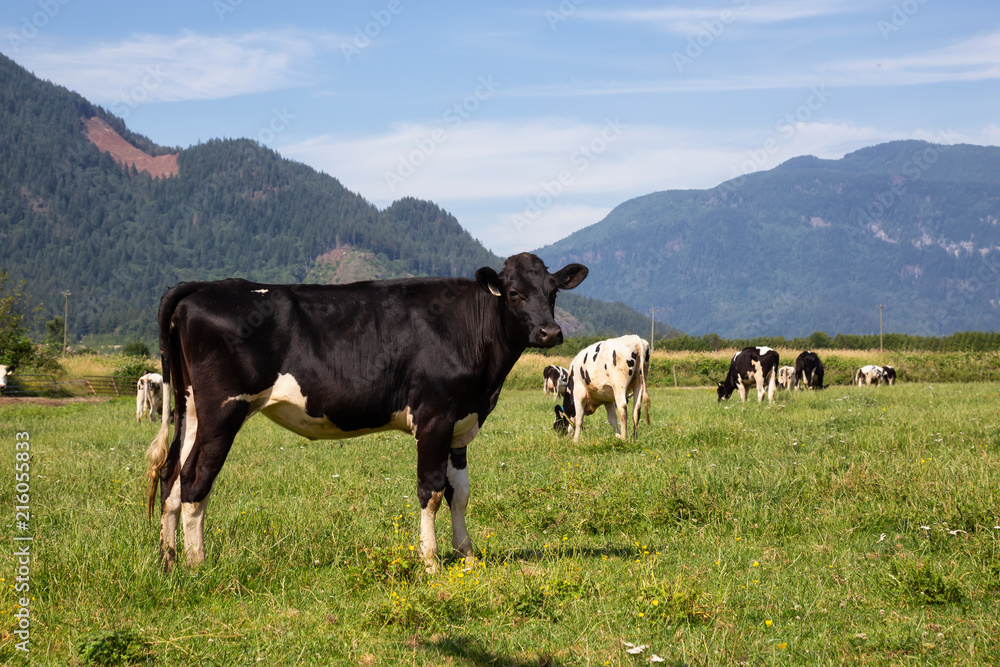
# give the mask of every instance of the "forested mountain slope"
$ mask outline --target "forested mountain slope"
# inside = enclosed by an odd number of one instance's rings
[[[800,156],[766,172],[754,173],[707,190],[657,192],[619,204],[604,220],[536,252],[548,263],[582,261],[590,266],[594,277],[579,287],[582,294],[606,300],[619,300],[644,312],[653,307],[676,328],[695,334],[716,333],[728,337],[878,332],[880,305],[884,305],[885,330],[933,336],[968,330],[996,330],[1000,319],[1000,148],[901,141],[862,149],[835,161]]]
[[[334,250],[349,248],[355,261],[371,263],[369,269],[353,266],[350,275],[381,277],[408,275],[472,276],[481,265],[500,266],[503,262],[463,229],[456,219],[433,203],[407,198],[381,211],[331,177],[302,164],[290,161],[250,140],[213,140],[185,149],[162,147],[128,130],[123,121],[68,90],[39,79],[0,54],[0,267],[26,282],[28,292],[44,303],[47,316],[63,314],[63,291],[70,292],[70,334],[115,333],[121,338],[153,338],[158,299],[169,286],[185,280],[204,280],[236,276],[264,282],[294,282],[338,275],[324,268]],[[581,332],[632,330],[648,327],[648,319],[627,308],[577,298]],[[160,164],[155,178],[145,169]]]

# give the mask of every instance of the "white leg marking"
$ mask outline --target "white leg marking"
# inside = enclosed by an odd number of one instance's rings
[[[180,481],[178,477],[171,489],[169,496],[163,501],[163,510],[161,516],[161,550],[171,566],[176,553],[176,535],[181,508],[180,495]]]
[[[426,507],[421,512],[421,523],[420,554],[425,563],[425,567],[428,573],[435,573],[438,569],[438,548],[435,530],[435,518],[442,501],[444,493],[440,491],[432,494]]]
[[[473,548],[471,540],[468,534],[465,518],[466,510],[471,493],[471,487],[467,467],[460,470],[454,468],[449,460],[447,467],[447,478],[454,491],[450,505],[453,537],[452,542],[454,548],[465,556],[468,561],[473,558]]]
[[[197,433],[197,414],[192,387],[188,387],[185,417],[185,430],[182,437],[181,453],[178,465],[178,475],[168,497],[165,502],[161,519],[161,542],[164,546],[164,550],[171,549],[176,550],[176,535],[179,518],[182,512],[180,470],[184,465],[190,455]],[[185,510],[184,524],[186,550],[190,548],[187,513]],[[200,549],[203,557],[203,543]]]
[[[182,509],[186,562],[190,565],[196,565],[202,563],[205,557],[204,546],[204,536],[203,532],[205,512],[208,502],[208,495],[202,501],[195,503],[182,503]]]

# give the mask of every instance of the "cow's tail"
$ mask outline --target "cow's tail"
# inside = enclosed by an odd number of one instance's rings
[[[642,363],[639,363],[641,380],[641,385],[643,392],[643,397],[642,401],[646,417],[647,425],[651,425],[650,407],[651,403],[648,390],[647,379],[649,368],[649,359],[650,351],[647,344],[644,351]]]
[[[172,380],[176,380],[179,390],[183,379],[178,366],[181,356],[178,337],[171,334],[171,323],[174,312],[181,300],[195,291],[201,286],[197,283],[183,283],[165,292],[161,300],[158,315],[159,341],[163,382],[162,387],[163,405],[161,411],[161,425],[155,437],[147,449],[146,454],[148,465],[145,476],[147,484],[148,518],[151,522],[159,478],[159,474],[166,462],[169,452],[169,435],[170,417],[175,414],[170,408],[170,396]],[[175,398],[175,410],[179,410],[183,398],[180,392]]]

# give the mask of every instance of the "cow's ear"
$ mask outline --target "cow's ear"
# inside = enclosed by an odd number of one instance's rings
[[[489,267],[482,267],[476,271],[475,275],[476,279],[484,289],[488,291],[495,296],[499,297],[502,295],[501,284],[499,277],[495,270]]]
[[[590,270],[582,264],[573,263],[566,266],[561,269],[554,274],[559,289],[569,290],[577,287],[587,276]]]
[[[555,415],[557,419],[560,419],[564,413],[562,406],[556,405],[555,404],[554,409]]]

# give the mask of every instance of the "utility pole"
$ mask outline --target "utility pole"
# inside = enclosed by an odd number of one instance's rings
[[[883,305],[876,305],[879,309],[880,313],[880,353],[884,352],[883,351],[883,309],[887,306]]]
[[[63,291],[65,292],[61,292],[65,298],[64,315],[64,335],[62,355],[64,358],[66,354],[67,340],[68,318],[68,298],[72,293]]]
[[[655,344],[655,313],[661,309],[655,308],[650,308],[651,320],[651,327],[650,348],[651,352],[654,348]]]

